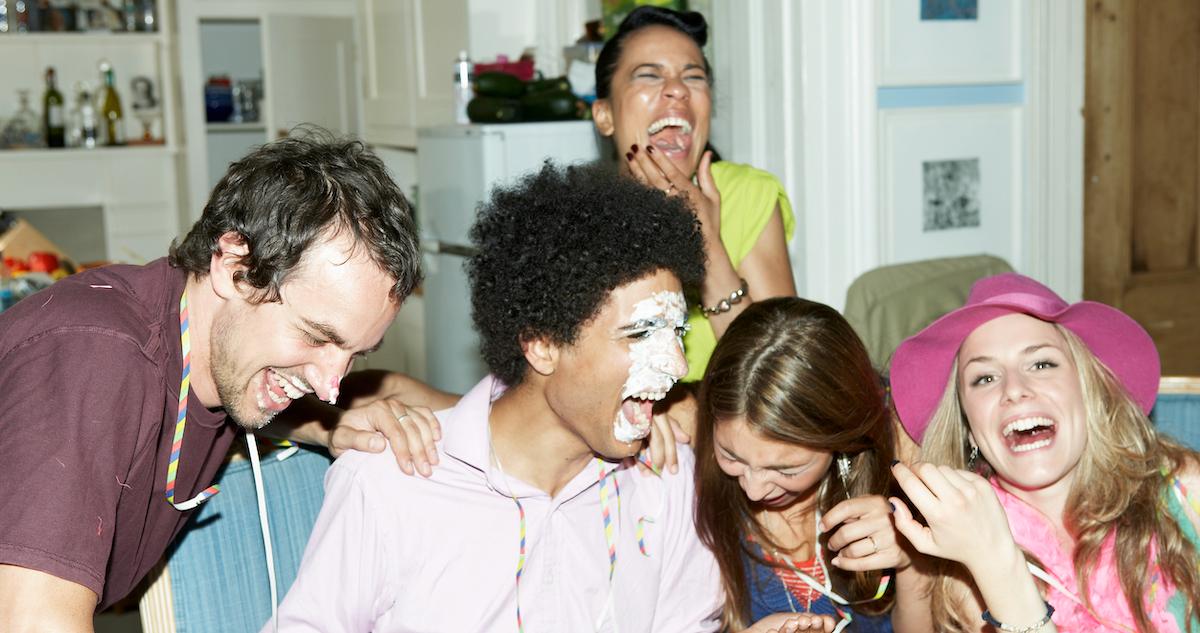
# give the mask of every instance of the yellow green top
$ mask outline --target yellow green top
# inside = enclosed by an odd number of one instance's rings
[[[721,240],[736,270],[744,259],[748,255],[766,226],[776,205],[780,207],[786,238],[790,241],[794,231],[795,221],[789,200],[780,182],[770,173],[746,165],[722,161],[712,164],[712,174],[721,196],[720,229]],[[716,345],[716,336],[707,318],[700,312],[698,304],[690,307],[688,321],[692,329],[684,338],[686,359],[690,368],[684,381],[693,382],[702,378],[709,359]],[[751,286],[750,295],[755,292]]]

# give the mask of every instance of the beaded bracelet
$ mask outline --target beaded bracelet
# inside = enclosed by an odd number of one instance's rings
[[[708,317],[730,311],[733,305],[740,303],[741,301],[748,292],[748,284],[745,279],[740,279],[740,287],[730,294],[728,298],[721,299],[715,307],[707,307],[701,306],[700,310],[704,316]]]
[[[989,610],[984,610],[982,614],[983,621],[1001,631],[1009,633],[1032,633],[1040,629],[1047,624],[1051,622],[1051,617],[1055,611],[1054,607],[1049,603],[1044,601],[1047,612],[1042,619],[1031,625],[1023,627],[1018,627],[1001,623],[991,616]]]

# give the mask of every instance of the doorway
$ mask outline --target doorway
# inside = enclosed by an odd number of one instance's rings
[[[1200,375],[1200,4],[1192,0],[1088,0],[1086,29],[1084,191],[1084,298],[1114,305],[1131,315],[1151,334],[1161,355],[1164,375]]]

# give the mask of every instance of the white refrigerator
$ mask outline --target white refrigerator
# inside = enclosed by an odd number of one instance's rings
[[[468,281],[464,268],[465,258],[474,252],[467,237],[479,207],[496,185],[511,184],[522,176],[540,168],[545,160],[552,159],[560,165],[598,160],[601,141],[590,121],[544,123],[467,125],[450,125],[421,129],[418,134],[418,211],[425,271],[424,294],[427,381],[436,388],[463,394],[488,372],[479,352],[478,338],[472,323]]]

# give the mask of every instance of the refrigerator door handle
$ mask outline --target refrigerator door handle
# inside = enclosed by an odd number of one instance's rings
[[[447,242],[431,239],[425,239],[421,243],[422,250],[428,253],[437,254],[444,254],[463,257],[471,257],[477,254],[478,250],[474,246]]]

